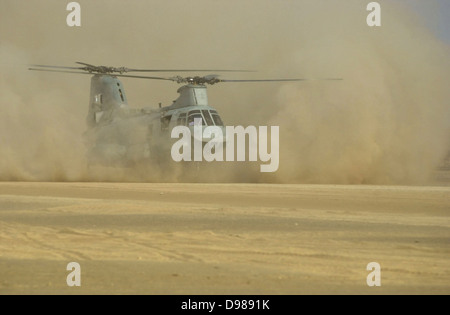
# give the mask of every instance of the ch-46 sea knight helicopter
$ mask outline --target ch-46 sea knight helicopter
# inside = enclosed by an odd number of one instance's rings
[[[250,82],[273,82],[304,81],[308,79],[269,79],[239,80],[219,79],[218,75],[160,77],[123,74],[131,72],[253,72],[248,70],[201,70],[197,69],[183,70],[133,69],[122,67],[96,66],[87,63],[77,62],[79,66],[73,67],[46,65],[31,65],[29,70],[92,75],[91,82],[89,108],[87,118],[88,129],[84,135],[87,148],[87,158],[90,165],[122,166],[133,165],[150,159],[159,158],[167,159],[167,155],[161,156],[163,152],[167,153],[167,144],[171,142],[171,131],[173,127],[182,125],[194,129],[194,122],[200,118],[203,126],[217,126],[224,129],[224,124],[217,110],[208,104],[207,89],[206,85],[231,82],[237,83]],[[178,89],[179,96],[171,105],[162,107],[160,103],[158,108],[133,108],[129,106],[123,85],[118,77],[171,81],[184,85]],[[339,79],[323,79],[327,80],[341,80]]]

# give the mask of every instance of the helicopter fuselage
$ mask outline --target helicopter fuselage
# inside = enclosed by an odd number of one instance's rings
[[[156,109],[146,108],[132,108],[128,105],[122,83],[114,76],[97,74],[92,77],[91,84],[91,101],[87,120],[89,128],[85,134],[85,140],[88,150],[88,159],[90,164],[126,165],[135,163],[142,160],[160,156],[165,152],[170,154],[171,137],[170,132],[175,126],[186,126],[194,133],[194,123],[200,119],[203,126],[216,126],[224,128],[223,122],[216,109],[208,105],[208,100],[205,86],[189,84],[181,87],[178,91],[180,95],[178,99],[174,101],[172,105]]]
[[[28,70],[92,75],[89,109],[87,117],[88,129],[85,134],[85,139],[88,150],[88,164],[127,165],[154,157],[167,160],[172,152],[170,148],[175,134],[189,134],[176,142],[183,148],[194,138],[196,145],[197,157],[195,161],[201,160],[199,147],[206,148],[207,153],[220,160],[219,150],[211,150],[210,142],[214,142],[214,148],[219,148],[218,143],[227,145],[226,161],[234,161],[233,141],[235,134],[240,140],[236,143],[240,148],[237,161],[245,161],[245,140],[248,136],[250,142],[258,140],[258,151],[262,161],[276,161],[267,167],[261,166],[261,172],[275,172],[278,167],[278,157],[279,127],[275,126],[271,134],[271,152],[274,152],[274,160],[268,152],[268,127],[263,125],[258,128],[259,136],[255,126],[243,127],[225,126],[217,111],[208,104],[206,85],[212,85],[220,83],[271,82],[295,82],[309,80],[302,78],[280,79],[220,79],[218,75],[165,77],[142,75],[129,75],[124,73],[135,72],[253,72],[249,70],[205,70],[193,69],[189,70],[133,69],[122,67],[97,66],[78,61],[76,67],[45,65],[34,65]],[[118,77],[171,81],[184,85],[178,89],[179,97],[171,105],[155,109],[147,108],[138,109],[129,107],[123,86]],[[255,145],[253,150],[249,150],[250,160],[256,160]],[[181,159],[185,161],[191,161],[187,154],[182,154]],[[321,80],[343,80],[339,78],[327,78]],[[172,157],[172,161],[177,161],[178,157]]]

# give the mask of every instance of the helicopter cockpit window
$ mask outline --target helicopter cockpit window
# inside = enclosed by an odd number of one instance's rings
[[[202,125],[205,125],[205,121],[201,114],[200,113],[196,113],[194,114],[190,114],[188,118],[188,125],[190,126],[194,126],[194,121],[197,117],[198,118],[202,120]]]
[[[212,115],[211,115],[214,121],[216,126],[224,126],[223,122],[220,117],[217,113],[216,111],[216,113],[212,112]]]
[[[213,126],[214,124],[209,112],[207,111],[209,110],[202,110],[202,113],[206,121],[206,124],[209,126]]]

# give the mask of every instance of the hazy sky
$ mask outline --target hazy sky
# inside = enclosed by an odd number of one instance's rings
[[[450,43],[450,0],[395,0],[408,5],[422,17],[424,18],[425,22],[432,31],[440,38]]]

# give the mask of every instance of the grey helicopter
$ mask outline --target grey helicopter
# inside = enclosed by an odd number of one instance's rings
[[[194,76],[183,77],[179,75],[171,77],[161,77],[124,74],[132,72],[255,72],[250,70],[228,70],[198,69],[176,70],[154,69],[136,69],[121,67],[97,66],[81,62],[76,62],[79,66],[30,65],[29,70],[38,71],[91,75],[90,96],[89,107],[87,117],[87,130],[84,135],[87,152],[88,165],[129,166],[152,160],[167,160],[167,150],[171,141],[170,131],[176,126],[186,126],[191,129],[199,122],[204,126],[215,126],[221,128],[225,128],[224,122],[216,109],[208,104],[207,85],[214,85],[220,83],[269,82],[286,82],[305,81],[309,79],[247,79],[243,80],[235,79],[221,79],[218,75]],[[123,84],[119,78],[130,78],[171,81],[182,85],[177,91],[180,95],[171,105],[152,108],[134,108],[129,106]],[[342,80],[329,78],[319,80]]]

